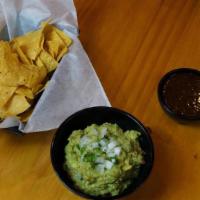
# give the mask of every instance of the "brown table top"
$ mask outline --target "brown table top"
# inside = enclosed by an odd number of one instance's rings
[[[81,33],[80,38],[85,49],[89,56],[111,102],[114,107],[118,107],[131,113],[152,129],[152,136],[155,147],[155,161],[153,170],[147,181],[134,193],[125,199],[150,200],[200,200],[200,125],[187,125],[179,124],[164,114],[157,100],[157,85],[162,75],[172,69],[184,66],[200,69],[200,1],[194,0],[154,0],[122,0],[75,0],[77,8]],[[5,130],[0,130],[0,200],[65,200],[80,199],[65,188],[55,175],[51,166],[49,154],[50,144],[53,136],[52,132],[30,134],[24,137],[14,135]]]

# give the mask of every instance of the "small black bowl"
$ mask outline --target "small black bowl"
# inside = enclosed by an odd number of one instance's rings
[[[183,123],[188,122],[193,122],[198,121],[200,120],[200,116],[193,116],[181,115],[181,114],[174,111],[173,111],[167,103],[163,92],[165,84],[170,80],[170,78],[180,74],[191,74],[198,75],[200,78],[200,71],[196,70],[197,69],[185,68],[180,68],[170,71],[164,75],[161,79],[159,83],[157,92],[158,96],[159,102],[164,111],[171,117],[179,122]]]
[[[55,134],[52,142],[51,149],[51,159],[53,167],[55,171],[60,179],[64,184],[66,186],[72,191],[78,195],[88,199],[94,199],[98,200],[102,199],[106,200],[117,199],[129,194],[135,190],[138,186],[142,184],[149,175],[151,171],[153,163],[154,157],[153,144],[150,136],[149,135],[148,130],[136,118],[129,114],[116,108],[99,106],[101,107],[94,107],[85,109],[78,112],[74,114],[64,121]],[[140,136],[139,140],[141,147],[145,153],[144,158],[146,163],[141,167],[138,178],[134,179],[132,184],[122,193],[116,196],[112,197],[111,196],[103,197],[92,196],[84,193],[74,186],[72,181],[65,170],[63,169],[64,157],[64,148],[67,143],[67,138],[69,137],[73,130],[82,129],[86,128],[89,124],[90,125],[94,123],[100,125],[106,122],[118,124],[124,131],[133,129],[141,132],[141,136]]]

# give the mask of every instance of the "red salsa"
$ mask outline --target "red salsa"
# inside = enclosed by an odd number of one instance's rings
[[[193,117],[200,116],[200,75],[190,72],[192,73],[178,73],[173,76],[170,77],[166,82],[163,89],[163,95],[166,102],[165,102],[169,107],[172,111],[180,115],[185,116]]]

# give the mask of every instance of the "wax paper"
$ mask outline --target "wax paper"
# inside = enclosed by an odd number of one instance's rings
[[[0,124],[0,128],[7,128],[15,126],[18,126],[19,130],[25,133],[45,131],[58,128],[61,123],[74,112],[88,107],[99,106],[110,106],[109,101],[99,80],[89,59],[78,38],[79,31],[78,27],[76,10],[72,0],[0,0],[0,39],[9,40],[19,35],[22,35],[30,31],[37,30],[39,27],[41,22],[50,19],[52,24],[53,24],[65,32],[73,39],[73,43],[69,50],[69,53],[65,55],[59,64],[50,81],[47,88],[45,90],[37,103],[31,116],[26,124],[21,123],[16,117],[10,117],[6,119]]]

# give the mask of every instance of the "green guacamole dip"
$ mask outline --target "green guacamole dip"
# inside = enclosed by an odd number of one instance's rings
[[[74,130],[68,139],[68,143],[65,148],[65,159],[64,168],[69,174],[77,187],[85,193],[96,196],[100,196],[109,195],[114,196],[119,194],[127,188],[133,180],[133,178],[137,177],[139,172],[140,166],[144,163],[143,152],[139,144],[138,139],[140,133],[134,130],[125,131],[125,133],[117,124],[105,123],[101,125],[92,124],[83,130]]]

